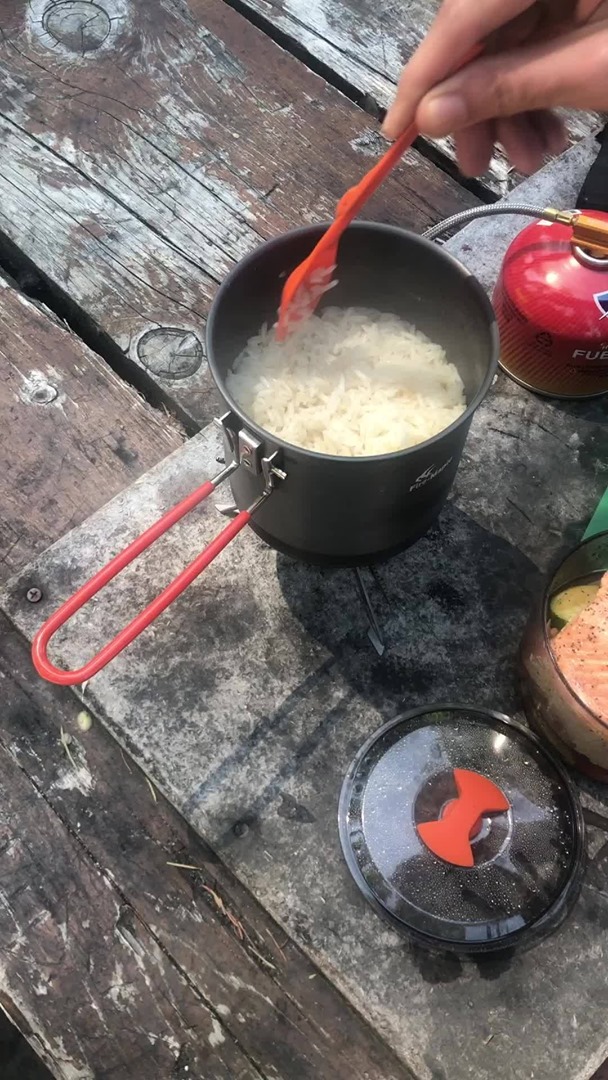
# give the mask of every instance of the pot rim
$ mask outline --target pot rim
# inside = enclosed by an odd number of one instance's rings
[[[486,374],[479,388],[460,416],[448,426],[427,440],[399,450],[384,454],[359,456],[332,455],[308,449],[286,441],[268,431],[248,417],[226,388],[225,381],[216,364],[212,341],[220,301],[243,270],[254,265],[261,252],[280,247],[289,238],[321,233],[329,227],[330,222],[296,228],[265,242],[236,264],[220,286],[211,305],[206,326],[206,348],[208,365],[215,384],[230,410],[246,423],[257,436],[274,446],[320,460],[355,465],[388,462],[433,446],[471,419],[488,392],[497,373],[500,348],[498,326],[490,299],[476,276],[457,259],[433,242],[403,227],[361,220],[350,224],[349,230],[369,230],[395,234],[433,251],[439,259],[447,260],[476,293],[487,315],[490,340],[490,355]]]

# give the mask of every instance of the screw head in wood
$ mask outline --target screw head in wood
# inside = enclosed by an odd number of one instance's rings
[[[30,399],[34,404],[41,405],[45,405],[51,403],[57,399],[58,395],[58,390],[49,383],[42,383],[35,387],[30,394]]]

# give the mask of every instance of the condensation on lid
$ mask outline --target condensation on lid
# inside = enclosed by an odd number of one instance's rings
[[[349,869],[367,900],[399,930],[434,948],[478,952],[534,943],[560,924],[578,895],[583,866],[583,822],[577,795],[563,768],[528,730],[497,713],[467,707],[439,706],[407,714],[379,730],[363,747],[351,765],[341,793],[339,821],[342,846]]]

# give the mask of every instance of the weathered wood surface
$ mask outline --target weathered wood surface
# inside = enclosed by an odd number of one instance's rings
[[[2,619],[0,623],[0,790],[0,932],[4,956],[0,969],[0,1003],[57,1077],[169,1080],[290,1076],[291,1062],[302,1077],[405,1080],[406,1072],[315,969],[162,800],[155,802],[141,775],[100,727],[78,738],[76,701],[70,693],[58,694],[35,679],[25,647]],[[5,281],[0,279],[0,422],[1,581],[183,442],[177,426],[146,404],[76,337]],[[168,867],[168,860],[201,866],[200,874]],[[73,737],[69,757],[60,742],[61,727]]]
[[[353,753],[370,732],[405,706],[456,698],[516,713],[515,653],[531,600],[551,559],[580,536],[607,481],[608,440],[602,403],[566,407],[533,397],[502,377],[474,422],[455,494],[438,528],[407,553],[374,572],[373,598],[389,646],[382,661],[371,650],[354,580],[348,572],[326,573],[281,559],[246,532],[154,628],[87,686],[85,697],[192,823],[377,1029],[417,1077],[491,1077],[501,1072],[511,1080],[589,1077],[607,1055],[603,962],[608,911],[605,845],[595,846],[583,897],[563,932],[531,953],[474,964],[428,958],[385,929],[361,899],[341,861],[335,812],[341,781]],[[12,583],[3,604],[29,638],[45,615],[113,551],[212,466],[218,451],[217,434],[209,428],[49,552]],[[82,661],[200,549],[219,524],[209,509],[179,524],[170,543],[161,542],[137,573],[126,573],[112,594],[97,603],[94,618],[80,618],[60,640],[56,654],[67,665]],[[558,187],[565,196],[583,177],[585,157],[576,149]],[[23,602],[24,589],[36,584],[45,594],[39,611]],[[605,812],[605,794],[598,792],[593,805]]]
[[[39,309],[0,277],[0,428],[1,434],[0,503],[0,581],[4,581],[37,553],[86,517],[182,442],[180,431],[163,413],[151,408],[81,341]]]
[[[213,1076],[225,1080],[259,1080],[262,1075],[227,1032],[217,1012],[211,1011],[194,987],[165,954],[156,935],[137,914],[104,867],[95,865],[78,836],[78,824],[72,836],[26,770],[37,751],[23,752],[22,718],[34,710],[26,690],[16,689],[5,656],[2,661],[3,709],[12,711],[15,742],[6,741],[6,723],[0,747],[0,785],[4,794],[0,818],[0,934],[2,941],[2,1006],[25,1034],[56,1077],[66,1080],[112,1077],[180,1078]],[[76,769],[63,753],[55,733],[55,746],[46,744],[46,754],[55,758],[55,790],[74,790],[87,797],[95,785],[85,754],[77,751]],[[88,801],[95,808],[83,813],[102,813],[102,806]]]
[[[401,708],[440,699],[461,699],[516,713],[515,652],[529,606],[548,562],[581,532],[606,481],[607,446],[597,405],[587,420],[562,414],[502,381],[476,421],[456,500],[443,515],[441,526],[405,555],[377,570],[373,597],[389,648],[381,662],[370,647],[353,577],[347,573],[325,574],[276,556],[250,533],[244,534],[154,629],[87,686],[85,697],[188,819],[386,1039],[416,1077],[490,1077],[498,1071],[518,1080],[582,1075],[590,1059],[606,1057],[603,961],[608,889],[603,865],[562,933],[530,954],[484,964],[436,961],[419,954],[383,926],[360,898],[343,864],[337,836],[336,811],[339,788],[351,756],[367,735]],[[58,544],[12,586],[6,605],[29,638],[40,620],[99,564],[102,548],[109,554],[152,519],[155,512],[193,485],[202,467],[210,468],[220,446],[210,428],[89,521],[86,529]],[[176,526],[175,535],[95,606],[94,618],[77,619],[55,652],[66,665],[82,661],[199,550],[218,528],[218,517],[208,511]],[[29,586],[40,585],[46,597],[35,614],[22,598]],[[534,484],[525,481],[534,460]],[[467,1050],[455,1058],[454,1041]]]
[[[0,179],[0,231],[18,246],[63,294],[157,383],[168,400],[196,424],[210,420],[215,407],[204,355],[204,321],[213,292],[234,263],[265,239],[300,224],[329,218],[346,186],[357,181],[383,147],[372,120],[219,0],[152,0],[128,4],[122,0],[72,4],[89,36],[80,44],[65,4],[3,0],[0,12],[0,137],[4,151]],[[370,216],[418,229],[474,202],[474,198],[413,150],[370,205]],[[93,48],[105,24],[108,35]]]
[[[33,681],[27,645],[0,615],[0,678],[3,706],[0,721],[0,784],[4,794],[0,822],[0,931],[4,948],[0,1000],[58,1077],[124,1080],[254,1080],[407,1080],[407,1071],[225,868],[162,797],[151,790],[138,767],[127,759],[99,723],[83,733],[76,720],[80,708],[74,695]],[[60,740],[62,730],[70,737],[68,753]]]
[[[402,69],[425,35],[442,0],[408,0],[404,3],[393,0],[252,0],[232,0],[237,8],[246,10],[272,34],[279,32],[286,47],[296,48],[301,56],[303,49],[315,67],[337,75],[372,114],[379,115],[392,101]],[[505,156],[497,149],[483,181],[490,191],[503,195],[521,180],[521,176],[512,170]],[[571,141],[575,143],[597,130],[605,122],[598,113],[564,112]],[[436,147],[450,158],[454,158],[453,144],[450,139],[435,140]]]

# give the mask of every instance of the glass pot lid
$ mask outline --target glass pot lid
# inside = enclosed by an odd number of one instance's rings
[[[413,711],[384,726],[369,739],[354,759],[343,784],[339,813],[340,836],[345,858],[356,883],[371,904],[397,928],[434,949],[480,952],[534,943],[555,928],[570,910],[579,892],[584,862],[584,829],[579,799],[564,769],[538,739],[524,727],[497,713],[463,706],[441,705]]]

